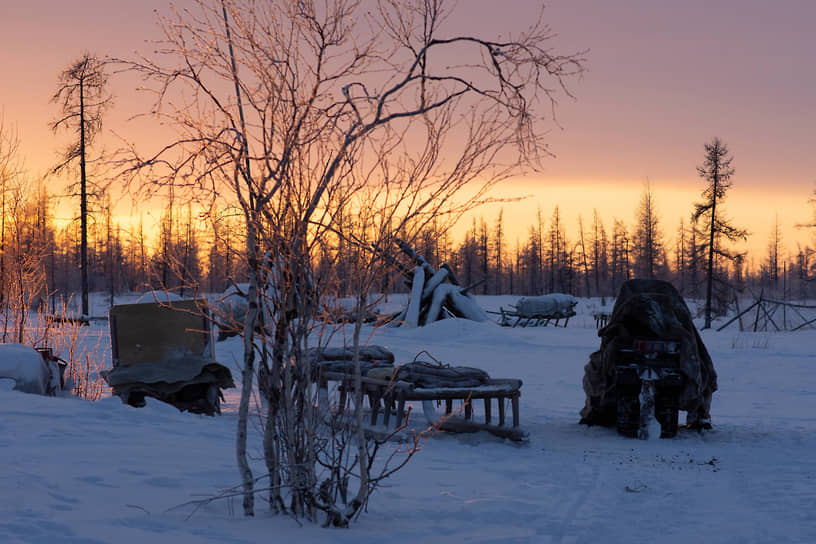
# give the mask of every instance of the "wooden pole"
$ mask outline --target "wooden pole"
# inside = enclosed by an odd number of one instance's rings
[[[758,300],[751,305],[743,311],[723,325],[717,329],[718,332],[721,331],[736,320],[740,319],[740,331],[744,330],[743,329],[741,319],[742,316],[752,310],[759,302]],[[756,322],[754,328],[756,331]]]

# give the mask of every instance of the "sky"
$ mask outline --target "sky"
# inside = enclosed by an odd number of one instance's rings
[[[545,18],[557,35],[551,44],[557,52],[587,51],[587,72],[569,86],[574,98],[561,97],[548,143],[554,156],[538,174],[506,181],[495,196],[530,196],[521,202],[504,204],[505,215],[517,222],[508,226],[523,238],[539,207],[548,218],[556,204],[574,238],[579,213],[587,224],[596,208],[610,229],[613,216],[631,225],[646,181],[651,185],[669,245],[682,216],[687,219],[703,185],[695,170],[703,159],[703,145],[716,136],[725,141],[734,157],[734,186],[727,200],[727,212],[737,224],[753,232],[748,249],[762,253],[778,216],[786,249],[795,250],[797,242],[810,242],[809,234],[793,226],[811,220],[813,210],[807,202],[816,187],[812,148],[816,138],[816,67],[811,56],[816,44],[811,26],[816,17],[816,3],[806,0],[755,1],[741,0],[658,2],[647,0],[551,0],[545,3]],[[48,100],[56,88],[57,74],[86,49],[102,55],[125,56],[152,50],[149,40],[157,37],[153,9],[166,11],[169,3],[156,0],[78,0],[72,3],[54,0],[0,1],[0,62],[5,76],[0,84],[0,105],[7,122],[17,125],[27,166],[34,174],[48,171],[65,140],[47,129],[57,110]],[[543,3],[536,1],[460,0],[451,27],[494,36],[524,29]],[[106,128],[124,137],[147,129],[127,120],[133,113],[146,110],[147,102],[134,92],[132,81],[114,80],[115,107],[106,115]],[[499,211],[494,205],[478,212],[490,220]],[[69,216],[67,204],[59,212]]]

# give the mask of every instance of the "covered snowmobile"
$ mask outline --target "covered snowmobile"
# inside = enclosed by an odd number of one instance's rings
[[[692,321],[690,312],[682,297],[670,283],[658,280],[634,279],[622,284],[607,326],[598,331],[601,341],[600,349],[591,354],[582,380],[587,402],[581,412],[581,424],[615,426],[620,434],[647,438],[649,421],[653,415],[661,425],[661,437],[676,436],[679,410],[687,411],[687,425],[696,428],[710,428],[710,406],[713,392],[717,390],[717,377],[710,357]]]

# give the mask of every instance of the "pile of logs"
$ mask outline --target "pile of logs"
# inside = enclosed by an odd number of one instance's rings
[[[454,272],[446,262],[437,271],[406,242],[397,239],[396,244],[404,255],[411,259],[413,269],[395,261],[410,286],[411,292],[408,304],[392,323],[399,325],[422,326],[449,317],[456,317],[479,321],[488,321],[488,316],[468,291],[475,286],[461,287]]]

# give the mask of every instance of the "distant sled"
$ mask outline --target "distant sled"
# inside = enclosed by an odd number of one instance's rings
[[[500,312],[490,312],[500,316],[497,324],[507,327],[531,327],[546,326],[552,323],[556,328],[563,319],[563,327],[567,326],[570,317],[576,315],[574,309],[579,301],[571,295],[560,293],[553,293],[548,295],[520,298],[515,306],[510,305],[510,309],[500,308]]]

